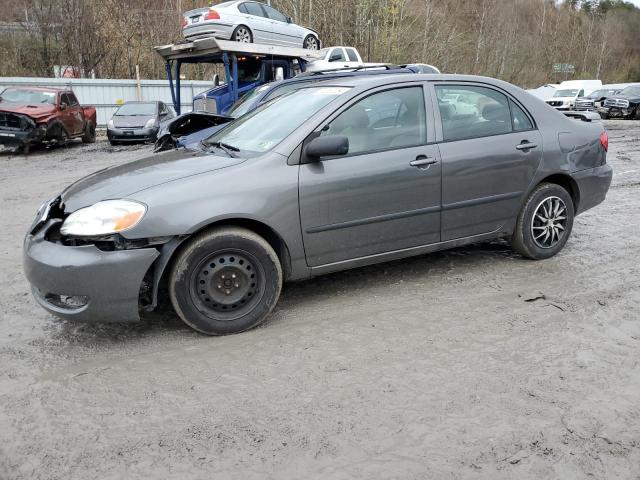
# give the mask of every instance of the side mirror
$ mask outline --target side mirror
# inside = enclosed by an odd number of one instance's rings
[[[337,62],[342,60],[343,59],[341,54],[339,53],[335,53],[331,55],[329,59],[329,62]]]
[[[61,102],[60,105],[60,110],[62,111],[66,110],[67,106],[68,105],[64,102]]]
[[[288,16],[286,17],[287,23],[293,23],[293,21],[292,17]]]
[[[319,136],[312,140],[306,147],[305,151],[308,158],[316,161],[323,157],[347,155],[349,148],[349,141],[347,136]]]

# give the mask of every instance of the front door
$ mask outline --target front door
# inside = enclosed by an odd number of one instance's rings
[[[254,43],[270,43],[272,37],[270,20],[267,17],[267,15],[263,8],[262,4],[251,1],[242,4],[239,8],[245,21],[253,33],[253,39]]]
[[[440,214],[441,170],[437,145],[428,143],[428,118],[423,87],[414,85],[378,91],[356,101],[320,128],[316,134],[346,136],[349,140],[349,151],[347,155],[301,165],[299,179],[300,216],[306,256],[308,265],[316,266],[438,242],[440,238]]]
[[[442,128],[442,140],[439,145],[442,162],[442,241],[499,231],[518,214],[524,196],[541,161],[542,147],[542,138],[533,121],[523,108],[504,93],[487,86],[472,85],[440,84],[435,86]]]
[[[298,33],[295,28],[292,28],[292,25],[288,23],[286,16],[277,10],[267,5],[263,5],[264,8],[270,21],[271,40],[274,44],[286,46],[302,46],[303,40]]]

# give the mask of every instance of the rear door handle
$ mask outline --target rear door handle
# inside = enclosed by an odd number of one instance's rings
[[[523,142],[516,146],[515,148],[518,150],[527,150],[535,148],[537,148],[537,144],[532,143],[527,141],[523,141]]]
[[[410,162],[410,166],[414,167],[423,168],[427,168],[431,165],[438,163],[436,159],[428,157],[424,155],[420,155],[416,157],[416,159]]]

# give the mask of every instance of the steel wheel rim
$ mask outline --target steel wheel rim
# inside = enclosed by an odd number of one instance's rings
[[[547,249],[555,247],[563,238],[566,233],[567,221],[568,221],[566,204],[562,199],[556,196],[552,196],[546,198],[539,203],[535,210],[531,223],[531,233],[535,244],[540,248]]]
[[[306,48],[307,49],[313,50],[317,50],[318,48],[318,43],[315,38],[316,37],[309,37],[306,41],[305,49]]]
[[[244,28],[241,28],[236,31],[235,38],[236,41],[242,43],[251,43],[251,38],[250,34],[248,30]]]
[[[253,255],[242,250],[226,249],[212,253],[199,262],[191,275],[190,288],[191,299],[198,310],[206,316],[215,320],[230,321],[238,319],[254,309],[261,299],[264,293],[264,271],[261,265]]]

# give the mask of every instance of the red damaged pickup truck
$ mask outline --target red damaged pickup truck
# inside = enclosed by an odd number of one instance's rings
[[[95,142],[96,111],[94,107],[80,105],[74,93],[70,90],[38,87],[9,87],[0,93],[0,144],[5,146],[21,148],[26,155],[32,145],[44,143],[51,144],[65,144],[69,139],[81,138],[84,143],[91,143]]]

